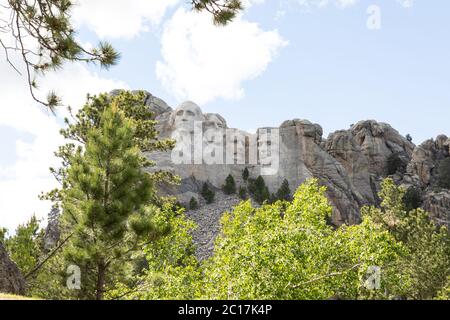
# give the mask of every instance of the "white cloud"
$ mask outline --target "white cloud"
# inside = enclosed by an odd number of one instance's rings
[[[107,37],[116,38],[131,38],[144,31],[148,31],[150,27],[154,26],[160,23],[167,9],[177,4],[181,0],[77,0],[73,13],[73,17],[77,26],[85,25],[97,34],[101,38]]]
[[[329,5],[329,4],[333,4],[340,8],[346,8],[351,7],[357,4],[360,0],[282,0],[281,4],[285,5],[291,2],[297,2],[300,6],[308,9],[314,7],[319,8],[323,8]],[[414,0],[396,0],[400,5],[406,8],[409,8],[413,6]]]
[[[402,7],[407,8],[411,8],[414,4],[414,0],[397,0],[397,1]]]
[[[48,168],[58,162],[52,154],[63,141],[59,134],[60,122],[56,117],[46,112],[42,106],[35,103],[29,95],[25,79],[17,74],[8,64],[4,63],[4,57],[0,54],[1,61],[0,66],[0,95],[1,99],[0,114],[0,126],[3,132],[7,131],[14,141],[15,147],[14,154],[5,154],[12,151],[1,145],[0,154],[4,157],[13,159],[13,165],[0,165],[0,227],[7,227],[12,232],[18,224],[27,221],[34,212],[39,218],[45,218],[50,208],[50,203],[38,200],[38,196],[41,191],[50,190],[56,186],[56,182],[50,174]],[[54,88],[63,97],[64,101],[75,107],[79,107],[84,102],[87,93],[96,93],[106,91],[119,87],[126,87],[123,83],[102,78],[86,69],[84,65],[72,63],[56,74],[50,74],[40,82],[42,93]],[[33,139],[22,140],[18,133],[25,133]]]
[[[343,7],[343,8],[355,5],[358,1],[359,0],[337,0],[337,2],[338,6]]]
[[[240,17],[225,27],[217,27],[212,24],[210,15],[191,12],[180,8],[165,25],[162,36],[162,55],[163,61],[158,61],[156,65],[157,76],[167,90],[174,94],[180,100],[190,99],[202,104],[217,98],[234,99],[240,98],[244,95],[243,82],[257,77],[262,74],[279,50],[288,43],[275,31],[262,31],[258,24],[249,22]]]
[[[354,5],[360,0],[297,0],[297,2],[300,6],[308,8],[312,7],[323,8],[330,4],[333,4],[341,8],[346,8]]]

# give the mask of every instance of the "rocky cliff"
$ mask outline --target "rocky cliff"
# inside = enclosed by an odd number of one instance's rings
[[[9,257],[2,243],[0,243],[0,292],[3,293],[19,294],[21,295],[25,294],[25,281],[20,271],[17,266]]]
[[[337,225],[344,223],[359,223],[361,206],[378,203],[378,193],[381,181],[390,174],[398,183],[407,187],[414,186],[421,190],[424,208],[440,221],[447,222],[450,218],[450,191],[436,188],[437,168],[441,160],[450,157],[449,151],[450,139],[443,135],[417,146],[388,124],[370,120],[358,122],[349,129],[337,131],[324,138],[322,127],[307,120],[295,119],[283,122],[279,127],[259,129],[253,134],[228,127],[226,120],[218,114],[205,114],[194,102],[185,102],[173,109],[164,102],[148,93],[146,103],[155,114],[161,137],[171,137],[177,141],[177,148],[173,152],[148,154],[150,158],[158,163],[157,170],[163,169],[178,174],[182,179],[182,184],[176,188],[163,188],[166,193],[176,195],[181,202],[187,204],[192,197],[198,197],[203,182],[208,182],[213,188],[220,189],[229,173],[234,177],[238,186],[243,184],[242,175],[243,168],[248,168],[252,179],[262,174],[271,192],[275,192],[280,186],[283,180],[287,179],[293,192],[306,178],[317,177],[327,188],[328,197],[334,208],[332,222]],[[390,162],[395,159],[394,171]]]

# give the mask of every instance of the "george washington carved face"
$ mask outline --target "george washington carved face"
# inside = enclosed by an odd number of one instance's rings
[[[193,102],[188,101],[181,104],[173,113],[171,117],[172,129],[175,130],[185,130],[189,132],[193,132],[194,128],[194,121],[203,121],[204,119],[201,109]]]

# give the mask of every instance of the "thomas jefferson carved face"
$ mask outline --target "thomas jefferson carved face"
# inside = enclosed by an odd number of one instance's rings
[[[194,121],[203,121],[203,115],[201,109],[193,102],[188,101],[181,104],[173,113],[172,117],[172,121],[173,129],[178,130],[186,130],[193,133],[194,127]]]
[[[226,120],[224,118],[217,114],[206,114],[205,118],[205,129],[223,129],[227,128]]]

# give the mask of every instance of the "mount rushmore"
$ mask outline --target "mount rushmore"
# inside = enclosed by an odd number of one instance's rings
[[[193,102],[185,102],[173,109],[162,100],[146,92],[145,104],[154,112],[161,138],[174,138],[177,142],[177,146],[183,145],[184,154],[191,153],[182,161],[174,161],[174,154],[180,154],[180,149],[169,152],[158,152],[147,155],[158,164],[156,169],[170,171],[180,176],[182,181],[178,187],[162,187],[165,193],[177,196],[181,203],[188,203],[193,196],[197,198],[205,181],[213,188],[220,190],[227,176],[231,174],[239,185],[243,184],[242,171],[247,167],[252,178],[262,175],[271,193],[275,192],[286,178],[292,191],[307,179],[315,176],[327,189],[327,195],[334,209],[331,222],[336,225],[347,223],[352,224],[360,222],[360,208],[365,205],[379,205],[378,193],[381,181],[389,175],[399,184],[420,189],[424,209],[428,210],[437,221],[446,222],[450,220],[450,191],[436,187],[437,171],[440,161],[449,157],[450,139],[444,135],[428,140],[417,146],[389,125],[372,120],[360,121],[347,130],[339,130],[324,138],[322,127],[307,120],[296,119],[284,121],[278,128],[260,128],[254,134],[228,127],[226,120],[218,114],[203,113],[200,107]],[[389,162],[394,155],[398,163],[394,172],[389,172]],[[199,139],[195,137],[196,125],[202,134]],[[200,151],[193,150],[200,144]],[[112,91],[112,96],[120,91]],[[266,170],[269,166],[272,170]]]
[[[307,120],[296,119],[284,121],[279,127],[261,128],[252,133],[228,127],[226,120],[219,114],[203,113],[200,107],[193,102],[187,101],[173,109],[162,100],[145,91],[145,104],[154,113],[160,138],[173,138],[177,144],[171,152],[153,152],[145,155],[157,165],[150,170],[162,170],[176,174],[182,179],[178,186],[160,185],[161,194],[176,197],[186,208],[193,197],[201,205],[197,208],[189,208],[185,214],[198,225],[192,234],[196,249],[196,254],[200,261],[212,255],[215,238],[220,231],[220,218],[224,212],[230,210],[241,201],[240,197],[220,192],[228,175],[233,176],[237,186],[246,185],[242,172],[247,168],[250,178],[263,177],[270,193],[275,193],[287,179],[292,192],[308,178],[317,178],[327,189],[327,195],[333,208],[331,223],[336,226],[343,224],[355,224],[361,221],[361,208],[366,205],[380,205],[378,194],[383,179],[389,177],[406,188],[416,190],[420,198],[420,204],[438,224],[450,224],[450,181],[446,182],[447,188],[440,187],[439,165],[448,159],[450,180],[450,139],[444,134],[416,146],[410,137],[404,137],[388,124],[371,120],[359,121],[349,129],[336,131],[324,138],[322,127]],[[8,257],[4,248],[0,243],[0,291],[23,294],[25,286],[23,277],[15,264]],[[51,247],[58,241],[59,233],[57,225],[49,222],[45,235],[45,244]],[[205,183],[217,192],[214,203],[206,203],[200,196]],[[121,90],[114,90],[110,95],[117,95]],[[53,211],[54,223],[59,213]]]

